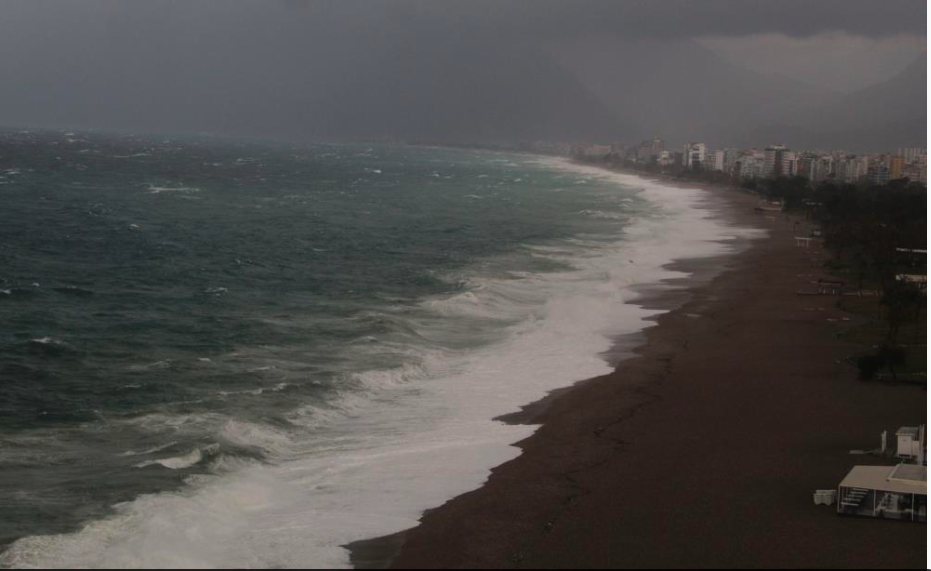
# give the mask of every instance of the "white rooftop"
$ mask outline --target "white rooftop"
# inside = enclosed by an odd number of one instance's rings
[[[848,474],[840,484],[840,487],[851,488],[860,488],[888,492],[927,495],[927,468],[923,466],[901,464],[897,466],[855,466]]]
[[[926,486],[927,478],[927,467],[914,464],[898,464],[889,476],[890,480],[902,481],[914,485],[918,483]]]

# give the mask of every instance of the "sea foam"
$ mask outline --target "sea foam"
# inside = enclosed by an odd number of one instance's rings
[[[554,159],[548,165],[592,180],[607,178],[627,187],[635,186],[654,209],[626,227],[623,240],[598,246],[583,239],[529,248],[534,254],[564,266],[564,271],[471,278],[463,294],[424,301],[419,310],[457,319],[506,321],[503,332],[493,344],[452,353],[430,345],[430,340],[454,334],[453,327],[406,326],[423,342],[418,363],[356,374],[354,389],[331,403],[302,405],[288,419],[316,436],[297,442],[287,433],[272,427],[207,416],[172,418],[150,416],[137,422],[181,432],[191,423],[212,425],[225,445],[267,450],[275,461],[240,463],[222,475],[200,477],[179,493],[146,495],[116,507],[114,516],[90,523],[77,533],[55,536],[35,536],[22,539],[0,557],[3,566],[129,567],[349,567],[346,543],[396,532],[414,526],[423,511],[482,484],[492,468],[519,455],[514,443],[532,435],[536,426],[504,424],[493,419],[577,381],[610,372],[612,366],[603,358],[616,336],[641,331],[659,311],[637,306],[637,287],[686,276],[666,267],[672,260],[725,254],[750,232],[720,223],[707,205],[705,191],[671,186]],[[164,467],[181,466],[197,458],[193,453],[160,461]],[[382,343],[377,340],[356,346],[377,350]]]

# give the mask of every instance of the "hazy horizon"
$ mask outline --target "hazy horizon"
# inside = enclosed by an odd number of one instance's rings
[[[916,145],[925,123],[925,66],[909,65],[925,56],[925,3],[914,1],[890,3],[837,1],[791,2],[740,10],[742,3],[724,0],[697,4],[685,2],[428,2],[412,0],[327,2],[294,0],[125,3],[107,0],[67,3],[16,0],[0,5],[0,126],[108,130],[120,132],[214,134],[297,140],[419,139],[451,142],[544,139],[583,139],[631,142],[657,135],[674,144],[697,138],[718,146],[765,145],[775,136],[797,146],[820,144],[857,150],[880,150],[892,145]],[[851,124],[892,106],[896,114],[851,133]],[[851,108],[831,124],[818,123],[827,108]],[[905,103],[890,103],[903,90]],[[700,118],[690,107],[700,103]]]

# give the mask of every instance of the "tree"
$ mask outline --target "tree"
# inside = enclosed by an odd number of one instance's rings
[[[916,305],[919,309],[924,300],[923,293],[918,285],[901,280],[893,280],[884,290],[881,304],[887,308],[886,317],[889,327],[887,335],[887,342],[895,344],[901,327],[915,312]]]

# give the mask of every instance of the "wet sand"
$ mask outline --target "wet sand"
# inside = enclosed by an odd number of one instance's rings
[[[519,443],[523,455],[494,469],[486,485],[424,514],[421,525],[403,533],[349,545],[357,567],[429,568],[496,567],[924,567],[926,556],[925,524],[836,516],[833,507],[813,505],[812,491],[836,486],[853,465],[891,463],[885,458],[849,455],[849,450],[878,448],[880,431],[926,421],[924,387],[861,382],[845,358],[860,349],[835,335],[859,322],[835,308],[836,298],[796,295],[825,274],[818,266],[822,251],[795,247],[794,235],[807,235],[807,227],[779,215],[774,220],[752,214],[755,197],[715,188],[711,193],[728,204],[722,215],[740,224],[767,228],[771,234],[736,256],[677,265],[698,272],[686,293],[651,292],[648,305],[674,307],[636,340],[621,340],[637,356],[620,362],[616,371],[560,391],[505,420],[543,424],[533,436]],[[710,269],[724,270],[709,282]]]

